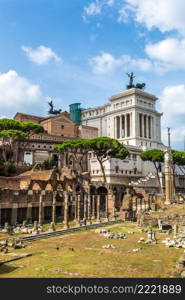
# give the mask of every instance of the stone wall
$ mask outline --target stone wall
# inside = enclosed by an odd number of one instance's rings
[[[156,217],[144,214],[141,214],[139,218],[138,219],[139,224],[142,226],[148,226],[157,227],[158,225],[158,220],[160,219],[163,223],[173,225],[181,225],[185,226],[185,214],[179,214],[181,215],[173,214],[175,215],[164,216]]]

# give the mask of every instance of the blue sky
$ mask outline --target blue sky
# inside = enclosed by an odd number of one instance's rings
[[[17,111],[46,116],[48,108],[47,104],[48,98],[52,97],[57,108],[68,111],[68,105],[74,102],[81,102],[84,108],[107,103],[108,97],[125,89],[127,82],[126,72],[132,71],[137,75],[136,82],[146,82],[147,86],[146,90],[158,96],[160,100],[157,106],[158,110],[163,111],[164,115],[162,123],[164,142],[165,138],[167,125],[172,128],[173,147],[183,149],[183,141],[185,134],[185,85],[184,81],[185,75],[185,19],[183,13],[185,9],[185,0],[73,0],[69,1],[61,0],[0,0],[0,116],[12,117]]]

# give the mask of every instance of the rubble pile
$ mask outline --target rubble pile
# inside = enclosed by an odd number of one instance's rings
[[[99,230],[95,230],[95,232],[99,233],[103,236],[109,239],[125,239],[128,237],[122,232],[110,232],[109,230],[103,229],[97,229]]]

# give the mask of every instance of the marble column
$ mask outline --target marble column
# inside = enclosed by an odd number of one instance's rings
[[[128,133],[127,130],[128,132],[127,125],[128,125],[127,120],[127,114],[124,115],[125,119],[125,138],[128,137]]]
[[[134,136],[133,133],[133,126],[134,128],[133,123],[133,119],[132,115],[134,114],[130,113],[130,137]]]
[[[142,209],[142,204],[141,206],[142,201],[141,198],[139,198],[137,199],[138,205],[137,204],[138,208],[138,211],[141,211]]]
[[[31,202],[33,198],[33,190],[28,190],[27,198],[28,202]]]
[[[155,135],[154,122],[154,117],[151,117],[151,138],[154,139],[155,139]]]
[[[134,195],[132,202],[132,208],[133,212],[136,212],[137,208],[136,207],[136,197]]]
[[[119,116],[120,120],[120,138],[122,138],[122,115]]]
[[[130,114],[127,114],[127,137],[130,137],[131,131],[131,121]]]
[[[146,123],[147,125],[146,133],[148,140],[150,137],[150,116],[147,116],[147,120],[146,118],[147,122]]]
[[[66,192],[64,192],[64,227],[65,229],[69,228],[68,217],[68,193]]]
[[[43,189],[40,193],[39,202],[39,218],[38,223],[41,227],[43,224],[44,219],[44,215],[43,200],[43,196],[45,195],[45,191]]]
[[[11,220],[11,224],[14,225],[17,221],[18,208],[18,204],[17,203],[13,203],[12,206]]]
[[[145,122],[146,130],[145,128],[146,134],[146,138],[149,138],[149,125],[148,127],[149,124],[148,119],[148,115],[145,115],[146,121]]]
[[[149,200],[148,198],[145,202],[145,209],[148,210],[149,210]]]
[[[105,221],[109,222],[108,221],[109,217],[108,206],[108,195],[105,195]]]
[[[142,136],[144,139],[144,116],[145,115],[141,114],[142,124]]]
[[[57,193],[55,190],[53,193],[52,209],[52,221],[55,225],[56,221],[56,199]]]
[[[166,198],[165,200],[165,204],[168,205],[174,202],[175,198],[174,187],[174,182],[173,165],[173,159],[172,154],[170,150],[167,150],[165,153],[164,157],[165,165],[165,194]]]
[[[117,139],[121,138],[120,137],[120,116],[115,117],[117,118]]]
[[[81,195],[79,195],[81,194],[77,195],[78,200],[77,211],[77,223],[80,227],[80,221],[81,215],[80,217],[81,209]]]
[[[84,225],[86,225],[87,219],[87,205],[88,195],[86,194],[83,195],[84,197],[83,201],[84,199],[84,218],[83,219]]]
[[[33,204],[32,206],[33,194],[33,190],[28,190],[27,199],[28,202],[26,214],[26,221],[28,222],[29,220],[32,221],[32,208]]]
[[[32,203],[28,203],[27,207],[26,216],[26,220],[28,223],[29,220],[32,221]]]
[[[116,140],[117,136],[117,117],[114,117],[114,137]]]
[[[75,206],[74,213],[75,213],[74,216],[74,220],[77,221],[77,216],[78,202],[78,198],[76,194],[74,197]]]
[[[58,157],[58,168],[60,171],[61,167],[61,154],[59,154]]]
[[[92,219],[95,219],[95,195],[92,195]]]
[[[113,201],[112,214],[112,220],[115,220],[116,215],[115,214],[115,208],[116,200],[116,196],[114,193],[112,196]]]
[[[88,215],[87,220],[88,218],[88,223],[90,226],[91,222],[91,196],[92,195],[88,194]]]
[[[100,195],[97,195],[97,222],[100,223]]]
[[[69,216],[69,220],[73,220],[73,196],[71,195],[70,194],[69,199],[71,201],[68,201],[70,205]]]

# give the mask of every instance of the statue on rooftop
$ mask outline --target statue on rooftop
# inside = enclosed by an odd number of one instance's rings
[[[135,77],[133,72],[129,73],[131,74],[127,73],[126,74],[129,78],[129,83],[128,87],[130,88],[134,87],[133,82],[133,81]]]
[[[49,103],[48,101],[48,105],[50,106],[50,110],[47,112],[50,114],[56,115],[61,113],[62,110],[61,109],[57,110],[54,109],[54,105],[52,99]]]
[[[129,84],[127,85],[127,89],[135,88],[143,90],[145,88],[146,84],[144,83],[137,83],[135,86],[133,83],[135,77],[133,72],[129,73],[126,73],[126,74],[129,78]]]

